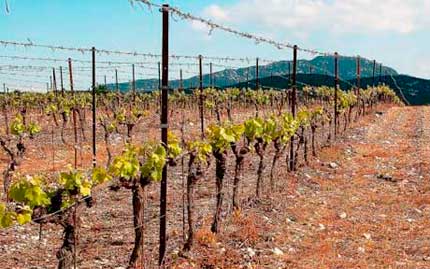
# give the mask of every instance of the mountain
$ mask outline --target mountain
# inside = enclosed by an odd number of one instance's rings
[[[256,79],[256,66],[250,66],[245,68],[231,69],[227,69],[213,73],[214,85],[218,87],[225,87],[246,81]],[[297,73],[302,74],[332,75],[334,72],[334,61],[333,57],[323,56],[319,56],[309,61],[307,60],[298,60],[297,67]],[[269,64],[259,66],[259,78],[274,76],[283,76],[288,74],[292,67],[292,61],[279,61]],[[339,60],[339,77],[345,80],[354,79],[356,76],[356,58],[350,57],[341,57]],[[149,91],[158,88],[158,79],[145,79],[143,80],[136,80],[136,89]],[[373,62],[363,58],[361,62],[362,77],[371,77],[373,72]],[[199,84],[199,78],[197,74],[196,76],[183,80],[183,88],[196,88]],[[382,74],[391,75],[398,75],[394,69],[387,67],[382,67]],[[203,86],[210,86],[210,75],[206,73],[203,77]],[[130,89],[130,83],[119,83],[120,91],[126,91]],[[178,88],[180,84],[180,80],[173,80],[169,82],[171,88]],[[108,87],[114,89],[115,85],[109,83]],[[376,75],[379,75],[379,65],[376,71]]]
[[[395,90],[400,97],[403,94],[410,104],[417,105],[430,104],[430,81],[406,75],[400,75],[392,68],[383,66],[381,75],[378,64],[376,69],[375,80],[373,78],[373,61],[361,58],[361,87],[365,88],[372,85],[380,83],[385,83]],[[322,86],[322,85],[333,86],[334,82],[333,74],[334,72],[334,62],[332,57],[319,56],[309,61],[307,60],[299,60],[297,70],[297,81],[299,88],[303,85]],[[227,69],[213,73],[214,85],[219,88],[234,87],[255,87],[255,65],[250,67],[234,69]],[[289,65],[292,67],[291,61],[280,61],[265,65],[260,65],[259,70],[259,84],[264,87],[284,89],[288,87],[289,83],[288,76]],[[356,58],[350,57],[342,57],[339,61],[339,67],[340,87],[345,90],[350,89],[356,82]],[[141,90],[150,91],[158,88],[158,79],[145,79],[136,81],[136,89]],[[186,89],[193,89],[198,87],[199,83],[199,76],[194,76],[183,81],[183,87]],[[130,83],[119,83],[120,91],[128,91],[131,87]],[[205,87],[210,85],[210,76],[207,74],[203,76],[203,84]],[[173,80],[168,83],[171,88],[179,88],[179,80]],[[116,85],[108,84],[108,88],[114,89]]]

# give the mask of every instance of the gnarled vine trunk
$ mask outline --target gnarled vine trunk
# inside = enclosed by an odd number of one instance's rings
[[[249,151],[248,147],[243,147],[239,149],[238,149],[237,145],[233,144],[232,147],[233,152],[235,156],[235,168],[233,184],[233,189],[232,200],[233,208],[237,209],[239,208],[238,193],[240,181],[241,174],[243,169],[243,165],[245,156]]]
[[[275,182],[274,178],[275,170],[276,165],[286,147],[286,145],[282,146],[281,145],[278,140],[274,142],[275,153],[272,160],[272,164],[270,174],[270,180],[271,190],[274,190],[275,186]]]
[[[135,183],[132,188],[133,217],[134,231],[135,235],[134,246],[132,253],[129,260],[129,264],[127,268],[130,269],[136,268],[137,263],[142,256],[142,252],[144,240],[144,187],[139,183]]]
[[[221,215],[223,199],[224,195],[223,190],[223,181],[226,169],[226,152],[215,151],[213,154],[216,160],[216,208],[213,221],[211,228],[212,233],[218,233],[219,231],[219,224],[221,220]]]
[[[262,176],[265,168],[264,159],[265,150],[267,145],[266,143],[262,142],[257,142],[255,145],[255,147],[257,154],[259,157],[259,164],[257,172],[256,194],[257,199],[258,198],[260,197],[261,187]]]

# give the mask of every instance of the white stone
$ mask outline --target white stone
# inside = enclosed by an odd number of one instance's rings
[[[276,247],[272,250],[272,251],[274,255],[280,256],[284,254],[283,251]]]
[[[338,164],[334,162],[330,162],[332,163],[329,163],[329,167],[333,169],[337,168],[338,166]]]
[[[253,249],[248,247],[246,250],[249,256],[251,257],[255,256],[256,253],[255,252]]]

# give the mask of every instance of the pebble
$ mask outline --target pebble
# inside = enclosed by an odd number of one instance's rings
[[[276,247],[272,250],[272,251],[274,255],[280,256],[284,254],[283,251]]]
[[[346,219],[347,218],[347,214],[344,212],[343,212],[339,214],[339,217],[342,219]]]
[[[329,165],[330,168],[335,169],[338,167],[338,164],[334,162],[331,162]]]
[[[250,257],[256,256],[254,255],[256,254],[255,251],[253,249],[248,247],[246,250],[249,256]]]
[[[367,240],[371,240],[371,235],[368,233],[364,233],[363,235]]]

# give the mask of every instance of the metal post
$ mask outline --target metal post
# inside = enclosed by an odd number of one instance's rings
[[[107,90],[107,79],[105,74],[104,76],[104,85]]]
[[[203,99],[203,81],[202,62],[202,55],[199,55],[199,89],[200,93],[199,100],[200,100],[199,107],[200,111],[201,129],[201,137],[204,138],[204,118]]]
[[[339,53],[335,52],[334,62],[335,66],[334,65],[335,75],[335,79],[334,83],[335,87],[334,98],[334,137],[336,140],[337,132],[337,119],[338,115],[337,108],[338,87],[339,83],[338,71],[338,54]]]
[[[115,79],[116,87],[116,91],[119,92],[119,88],[118,77],[118,71],[119,70],[115,69]]]
[[[289,60],[288,65],[288,87],[290,87],[291,79],[291,63]]]
[[[376,60],[373,60],[373,69],[372,82],[372,86],[375,86],[375,79],[376,65]]]
[[[96,167],[96,62],[95,64],[96,59],[95,57],[96,51],[95,47],[92,47],[92,148],[93,154],[92,159],[93,167]]]
[[[296,89],[296,85],[297,65],[297,50],[298,48],[296,44],[293,49],[293,65],[292,82],[292,86],[291,107],[291,112],[294,118],[296,117],[296,96],[297,94]],[[290,170],[293,171],[295,170],[295,166],[294,145],[294,136],[292,136],[290,140],[290,149],[289,160]]]
[[[7,84],[3,83],[3,89],[5,95],[6,93],[6,85]]]
[[[161,64],[162,63],[158,62],[158,89],[161,90]]]
[[[161,98],[162,102],[161,107],[161,136],[163,145],[167,150],[168,124],[168,69],[169,47],[169,5],[163,5],[162,13],[163,13],[162,19],[163,23],[162,42],[162,87]],[[163,263],[166,249],[166,230],[167,224],[166,220],[167,206],[167,167],[166,165],[163,167],[160,194],[160,213],[159,256],[159,263],[160,267]]]
[[[64,88],[63,77],[62,66],[60,66],[60,83],[62,96],[64,96]]]
[[[76,106],[72,108],[72,112],[74,131],[74,144],[75,142],[74,149],[74,167],[76,170],[77,166],[77,148],[78,144],[77,127],[76,110]],[[68,60],[69,77],[70,83],[70,90],[73,97],[74,99],[75,97],[73,81],[72,66],[72,61],[70,57]]]
[[[55,68],[52,68],[53,76],[53,89],[55,93],[56,96],[57,94],[57,90],[56,75]]]
[[[246,79],[246,89],[249,89],[249,67],[247,68]]]
[[[356,72],[357,78],[357,84],[356,82],[357,90],[357,96],[360,96],[361,80],[361,61],[360,56],[357,56],[357,64],[356,62],[357,70],[357,74]]]
[[[212,68],[212,63],[210,63],[210,87],[212,88],[214,87],[213,78],[213,68],[212,70],[213,66]]]
[[[136,93],[136,88],[135,73],[135,66],[136,65],[132,64],[132,88],[133,100],[135,99]]]
[[[257,56],[256,61],[256,78],[255,82],[256,80],[256,85],[255,89],[258,90],[259,88],[259,59]]]
[[[182,93],[183,89],[183,73],[181,68],[180,71],[180,80],[179,89]]]

